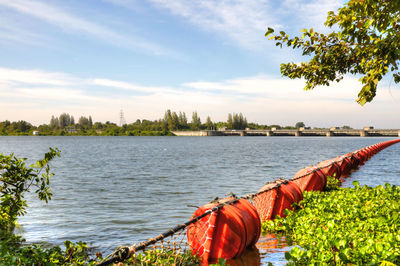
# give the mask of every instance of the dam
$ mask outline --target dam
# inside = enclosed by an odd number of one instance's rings
[[[400,129],[374,129],[371,127],[366,127],[362,129],[340,129],[336,128],[324,129],[306,129],[302,128],[298,129],[257,129],[235,130],[228,129],[222,130],[211,130],[189,131],[172,131],[173,134],[177,136],[299,136],[322,136],[326,137],[347,136],[368,137],[366,136],[387,137],[400,137]]]

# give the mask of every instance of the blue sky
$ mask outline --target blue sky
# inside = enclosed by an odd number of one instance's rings
[[[119,110],[123,108],[128,124],[138,119],[156,119],[162,117],[165,110],[183,111],[189,115],[196,110],[204,121],[208,114],[215,121],[226,120],[228,112],[241,112],[251,121],[266,124],[292,125],[301,120],[311,126],[336,126],[349,125],[355,127],[370,125],[383,128],[400,128],[398,117],[400,96],[399,89],[388,80],[383,83],[374,102],[361,108],[355,101],[360,85],[356,77],[348,77],[342,82],[330,87],[322,87],[310,92],[303,91],[304,81],[283,79],[278,71],[280,63],[289,61],[298,62],[303,60],[298,52],[291,49],[280,49],[263,36],[268,26],[295,35],[302,29],[311,27],[321,31],[327,31],[323,26],[327,11],[339,8],[345,0],[233,0],[229,1],[201,0],[196,1],[182,0],[51,0],[0,0],[0,120],[26,120],[35,124],[48,123],[51,116],[66,112],[78,117],[91,115],[95,121],[119,121]]]

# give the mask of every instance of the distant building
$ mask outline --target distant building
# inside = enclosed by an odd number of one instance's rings
[[[33,131],[33,135],[36,136],[40,135],[39,134],[39,131]]]
[[[222,127],[218,129],[220,130],[218,131],[225,131],[229,129],[226,127]]]
[[[366,126],[362,129],[365,130],[371,130],[375,128],[372,126]]]
[[[341,128],[339,127],[331,127],[330,129],[331,131],[335,130],[339,130]]]

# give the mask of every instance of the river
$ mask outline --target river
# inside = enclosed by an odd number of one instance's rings
[[[394,138],[364,137],[164,137],[36,137],[0,137],[0,152],[4,154],[14,153],[20,157],[26,157],[30,163],[42,157],[49,147],[56,147],[61,150],[61,158],[57,158],[50,164],[55,174],[51,179],[53,198],[47,205],[39,201],[31,195],[27,197],[29,204],[28,213],[20,219],[23,236],[31,243],[47,243],[59,245],[66,240],[87,242],[89,246],[106,254],[121,245],[131,245],[155,236],[177,224],[187,221],[195,209],[186,205],[199,206],[208,202],[217,196],[222,197],[231,192],[237,195],[243,195],[257,191],[264,183],[281,177],[290,178],[301,168],[370,145]],[[343,186],[350,186],[353,180],[359,181],[361,185],[366,184],[374,186],[388,182],[392,184],[400,185],[400,145],[396,144],[377,154],[357,170],[344,182]]]

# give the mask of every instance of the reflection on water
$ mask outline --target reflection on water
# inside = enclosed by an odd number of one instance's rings
[[[243,255],[236,259],[227,261],[227,264],[231,266],[247,266],[252,265],[256,266],[261,265],[261,259],[260,250],[256,247],[252,247],[246,249]]]
[[[269,234],[261,237],[257,245],[260,250],[260,259],[261,265],[265,265],[269,262],[273,263],[273,265],[285,265],[286,263],[284,253],[289,250],[294,246],[288,246],[288,244],[285,237],[273,234]]]
[[[266,265],[269,261],[274,265],[282,265],[286,264],[284,253],[293,247],[288,245],[285,237],[273,234],[267,234],[262,236],[261,236],[258,242],[255,247],[248,248],[243,255],[239,258],[232,260],[227,261],[227,265],[238,266],[251,266]]]

